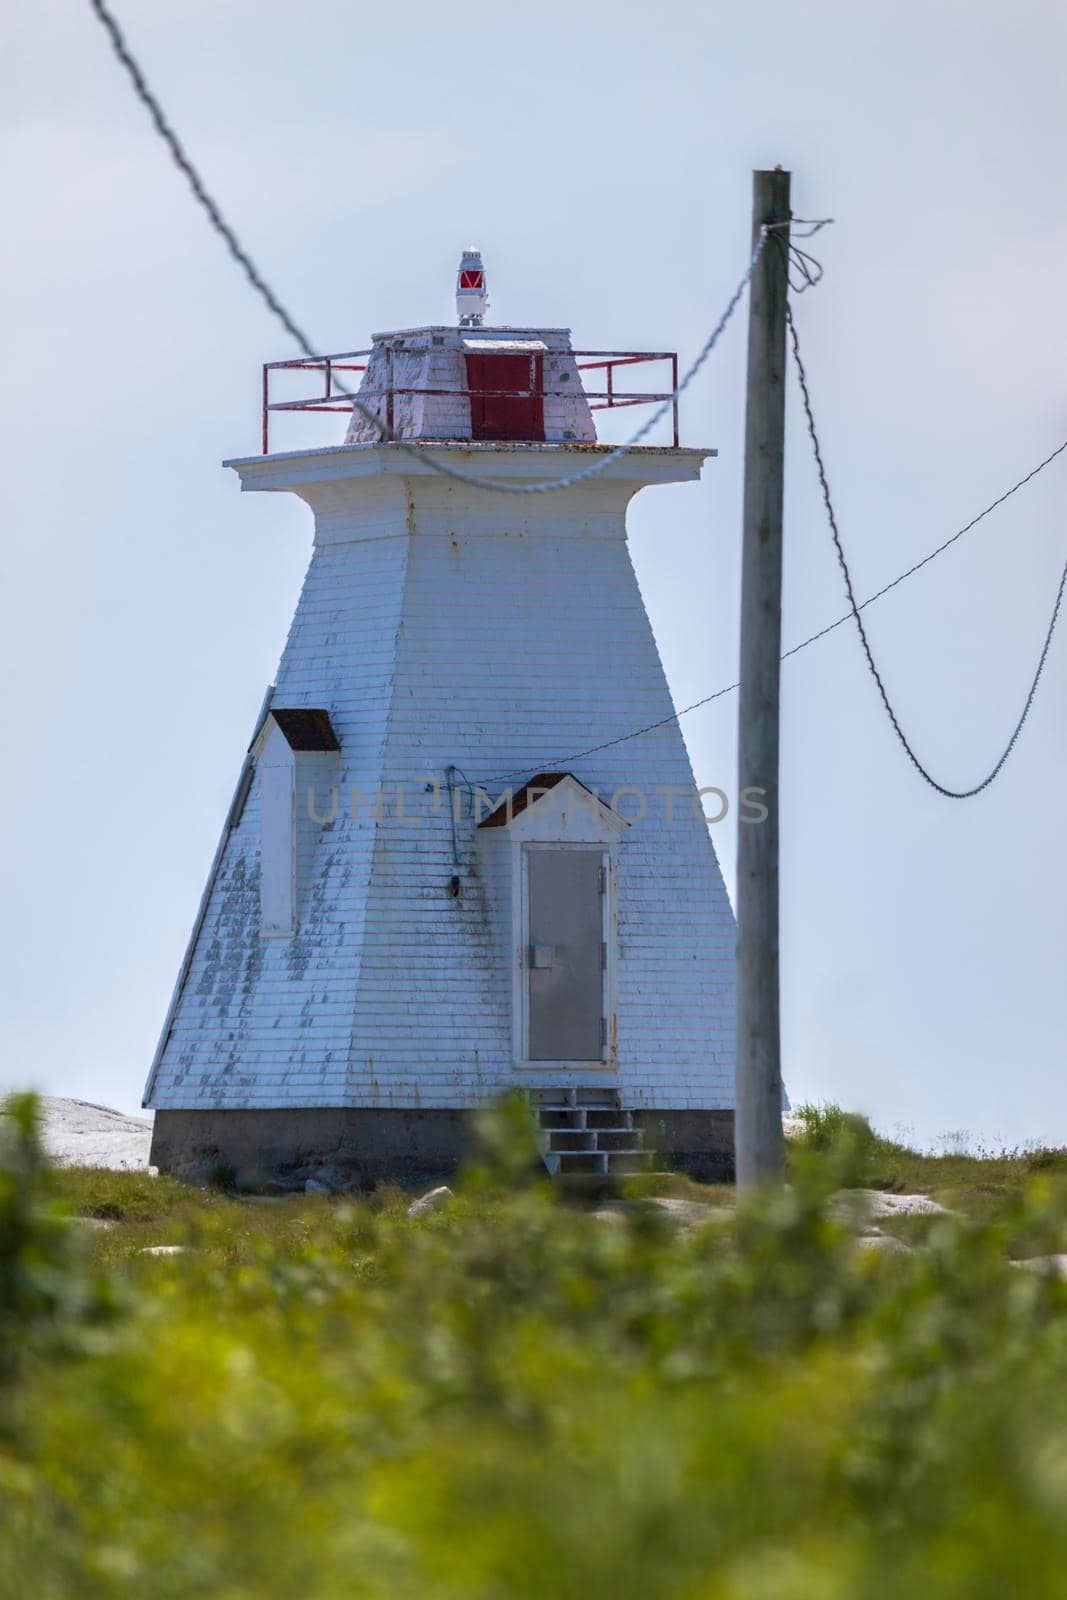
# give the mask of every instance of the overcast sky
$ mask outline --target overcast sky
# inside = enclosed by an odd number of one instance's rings
[[[282,296],[325,350],[363,346],[372,330],[450,318],[457,252],[472,241],[485,253],[497,321],[570,326],[583,347],[697,350],[739,274],[748,248],[751,168],[791,167],[797,214],[838,219],[815,243],[827,277],[797,308],[844,536],[860,592],[869,594],[959,526],[1067,436],[1062,290],[1067,241],[1067,13],[1059,0],[729,5],[592,0],[473,9],[412,0],[405,7],[272,0],[126,0],[119,13],[146,71],[219,199]],[[219,461],[256,450],[258,364],[295,353],[210,232],[127,85],[87,4],[40,0],[13,19],[0,96],[7,215],[2,590],[4,824],[0,1081],[135,1108],[263,687],[271,681],[310,551],[310,514],[294,497],[245,497]],[[783,1065],[792,1096],[839,1100],[923,1141],[964,1129],[977,1141],[1067,1141],[1063,1023],[1067,631],[1056,639],[1032,717],[1001,779],[978,800],[952,803],[924,787],[895,743],[851,630],[842,628],[783,668]],[[1026,695],[1067,548],[1067,457],[867,616],[884,675],[918,751],[945,783],[963,787],[985,774],[1004,745]],[[678,706],[733,681],[736,666],[744,319],[683,403],[683,442],[717,447],[700,485],[646,490],[630,511],[634,559]],[[792,643],[840,614],[844,598],[794,397],[789,419],[785,636]],[[682,720],[699,782],[734,788],[736,705],[732,695]],[[713,833],[732,890],[733,817]]]

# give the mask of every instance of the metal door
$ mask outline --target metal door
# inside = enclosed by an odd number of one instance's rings
[[[544,441],[542,354],[514,353],[469,354],[465,356],[471,411],[472,438],[476,440],[515,441]]]
[[[528,966],[528,1060],[590,1061],[602,1058],[604,1031],[604,902],[606,879],[603,854],[598,850],[544,848],[527,850]]]

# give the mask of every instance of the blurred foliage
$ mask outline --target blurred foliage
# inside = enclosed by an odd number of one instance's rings
[[[5,1390],[30,1356],[42,1349],[56,1356],[77,1346],[80,1336],[109,1317],[115,1298],[107,1281],[94,1278],[85,1268],[70,1221],[58,1197],[56,1185],[40,1146],[36,1097],[31,1095],[10,1096],[0,1117],[0,1403],[8,1399]]]
[[[156,1218],[144,1217],[137,1186],[115,1187],[127,1215],[100,1232],[64,1224],[36,1142],[32,1104],[23,1101],[0,1159],[3,1330],[19,1353],[4,1371],[9,1423],[0,1440],[0,1595],[151,1600],[342,1600],[609,1600],[939,1600],[1061,1596],[1067,1554],[1067,1285],[1006,1262],[1007,1241],[1019,1232],[1049,1253],[1063,1242],[1063,1207],[1053,1174],[1037,1173],[996,1223],[937,1218],[922,1251],[896,1257],[861,1250],[825,1203],[857,1155],[848,1129],[795,1157],[790,1186],[737,1210],[720,1203],[703,1226],[681,1231],[648,1200],[580,1209],[531,1176],[528,1142],[512,1106],[482,1130],[482,1161],[445,1209],[412,1219],[398,1191],[360,1200],[312,1198],[266,1204],[165,1186]],[[139,1254],[152,1222],[178,1232],[188,1252],[168,1258]],[[94,1327],[91,1340],[41,1338],[61,1325]],[[94,1319],[94,1293],[124,1312]],[[110,1288],[92,1291],[86,1249]]]

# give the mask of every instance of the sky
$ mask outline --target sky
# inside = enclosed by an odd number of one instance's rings
[[[1057,0],[733,4],[588,0],[468,9],[412,0],[404,8],[256,0],[127,0],[118,13],[135,52],[214,193],[281,296],[325,350],[359,348],[374,330],[450,319],[458,251],[473,242],[485,253],[496,321],[571,327],[581,347],[697,351],[739,276],[749,247],[751,169],[787,166],[797,215],[836,219],[813,243],[826,278],[795,307],[843,534],[859,592],[868,595],[954,531],[1067,437],[1062,287],[1066,243],[1067,13]],[[0,144],[9,246],[4,262],[2,638],[3,726],[0,1088],[27,1086],[135,1110],[252,723],[278,659],[310,549],[310,513],[292,496],[245,497],[220,461],[257,450],[259,365],[296,353],[204,222],[84,3],[43,0],[10,16],[0,83]],[[1062,803],[1067,774],[1067,623],[1017,748],[994,786],[969,802],[947,801],[921,783],[894,739],[851,628],[842,628],[782,668],[782,1068],[791,1098],[838,1101],[921,1143],[1066,1143]],[[943,783],[962,788],[985,774],[1005,745],[1029,687],[1067,549],[1067,455],[943,556],[867,612],[872,643],[909,737]],[[737,676],[744,316],[682,402],[682,442],[718,448],[700,484],[645,490],[629,513],[634,560],[677,706],[686,705]],[[793,386],[788,415],[784,643],[794,642],[841,614],[844,597]],[[682,718],[698,782],[735,789],[736,695]],[[735,858],[732,815],[712,833],[732,893]]]

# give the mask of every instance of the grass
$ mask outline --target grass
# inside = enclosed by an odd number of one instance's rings
[[[109,1224],[105,1229],[87,1231],[86,1246],[91,1261],[105,1268],[135,1259],[150,1245],[176,1244],[234,1262],[253,1259],[266,1245],[284,1250],[300,1250],[337,1208],[365,1207],[371,1215],[400,1217],[413,1196],[401,1188],[389,1185],[359,1199],[301,1195],[260,1197],[214,1188],[194,1188],[163,1175],[89,1168],[63,1168],[56,1175],[57,1188],[69,1213]],[[832,1105],[803,1105],[794,1114],[806,1125],[803,1137],[786,1142],[791,1177],[845,1149],[842,1180],[848,1187],[926,1194],[969,1222],[1003,1226],[1007,1255],[1026,1255],[1033,1241],[1022,1218],[1029,1186],[1041,1179],[1051,1194],[1067,1196],[1067,1150],[1042,1150],[996,1154],[925,1154],[878,1136],[864,1119]],[[719,1212],[735,1204],[732,1183],[701,1183],[680,1173],[654,1172],[630,1176],[620,1184],[617,1197],[634,1202],[667,1197],[699,1203]],[[938,1224],[936,1216],[879,1217],[877,1227],[911,1245],[924,1244]],[[577,1197],[575,1210],[594,1210],[597,1202]]]
[[[806,1127],[801,1138],[788,1144],[794,1160],[808,1153],[823,1155],[836,1148],[851,1147],[847,1178],[849,1185],[899,1193],[923,1193],[974,1221],[995,1222],[1013,1215],[1034,1177],[1045,1176],[1058,1188],[1067,1178],[1067,1150],[1042,1148],[991,1153],[958,1151],[936,1154],[924,1153],[878,1135],[862,1116],[843,1111],[839,1106],[803,1104],[793,1113]]]
[[[117,1171],[104,1168],[82,1167],[62,1167],[56,1173],[56,1185],[66,1204],[74,1215],[104,1220],[129,1222],[152,1221],[203,1205],[206,1196],[165,1175],[154,1177],[145,1171]]]
[[[656,1171],[630,1175],[619,1187],[623,1198],[638,1199],[661,1196],[697,1201],[715,1207],[734,1204],[735,1190],[732,1182],[702,1183],[682,1173]]]
[[[1005,1258],[1015,1240],[1042,1254],[1061,1244],[1067,1207],[1059,1158],[999,1157],[994,1181],[980,1158],[913,1157],[825,1107],[790,1153],[790,1186],[734,1206],[732,1187],[648,1175],[625,1189],[636,1202],[657,1192],[707,1202],[714,1229],[674,1228],[653,1205],[622,1206],[610,1227],[538,1181],[500,1119],[493,1156],[460,1179],[446,1209],[411,1219],[404,1191],[257,1200],[132,1173],[47,1170],[27,1101],[0,1131],[0,1592],[52,1600],[290,1600],[545,1600],[888,1600],[919,1593],[927,1600],[1059,1600],[1067,1567],[1067,1285],[1013,1269]],[[894,1257],[859,1251],[827,1202],[843,1183],[875,1178],[968,1198],[968,1217],[894,1220],[922,1249]],[[187,1243],[180,1257],[143,1256],[145,1244]],[[71,1212],[112,1224],[99,1230],[66,1219]]]
[[[60,1168],[54,1176],[55,1190],[81,1239],[86,1257],[94,1267],[106,1269],[133,1263],[150,1270],[156,1263],[144,1261],[143,1251],[155,1245],[180,1245],[190,1251],[234,1265],[257,1259],[265,1248],[298,1253],[328,1222],[338,1205],[347,1213],[357,1207],[376,1217],[401,1215],[413,1197],[397,1186],[386,1185],[360,1199],[299,1194],[265,1197],[185,1184],[166,1176],[97,1168]]]

